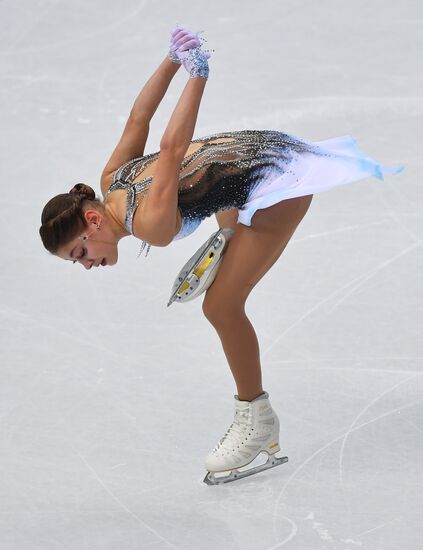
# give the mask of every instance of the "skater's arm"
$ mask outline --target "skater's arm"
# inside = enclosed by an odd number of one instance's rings
[[[113,174],[119,167],[127,161],[143,155],[149,131],[149,124],[166,92],[172,79],[180,67],[180,65],[166,58],[147,82],[136,99],[132,108],[127,122],[120,140],[112,154],[103,171],[101,178],[101,189],[104,195],[106,193],[111,183]]]
[[[131,113],[132,118],[142,124],[149,123],[163,98],[174,76],[180,67],[180,65],[171,61],[169,58],[165,58],[155,72],[147,82],[136,99],[133,106]]]
[[[189,79],[175,108],[160,143],[160,153],[154,177],[149,187],[148,193],[140,209],[136,213],[133,224],[134,234],[153,245],[160,246],[165,246],[171,242],[176,232],[178,217],[177,209],[178,201],[179,173],[182,161],[192,138],[202,97],[206,83],[206,78],[199,77]]]
[[[104,195],[107,191],[112,181],[113,174],[119,167],[127,161],[143,155],[149,131],[149,124],[168,88],[171,81],[181,65],[180,56],[187,56],[191,50],[197,49],[200,45],[198,34],[186,29],[178,27],[172,32],[168,55],[147,82],[136,99],[132,108],[122,136],[111,157],[103,171],[101,179],[101,188]]]

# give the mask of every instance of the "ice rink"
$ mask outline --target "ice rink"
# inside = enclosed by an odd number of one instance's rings
[[[0,3],[1,53],[1,221],[0,550],[418,550],[422,549],[423,463],[423,290],[422,148],[423,144],[422,4],[416,0],[199,1],[4,0]],[[260,340],[264,385],[281,420],[281,447],[290,462],[280,467],[225,486],[205,486],[203,460],[232,423],[235,386],[217,335],[202,313],[201,300],[166,307],[175,277],[184,263],[218,226],[214,217],[206,220],[194,234],[165,248],[152,247],[148,256],[137,258],[140,241],[124,238],[116,267],[92,270],[57,259],[44,250],[38,232],[42,207],[55,194],[66,192],[77,182],[86,182],[100,192],[99,177],[121,133],[136,96],[167,53],[170,30],[178,23],[203,31],[215,52],[210,61],[210,75],[197,123],[195,137],[228,130],[273,129],[316,141],[350,133],[369,156],[385,164],[404,163],[405,171],[382,181],[371,178],[318,195],[280,260],[259,283],[247,302],[247,312]],[[180,70],[152,122],[146,153],[155,151],[188,76]]]

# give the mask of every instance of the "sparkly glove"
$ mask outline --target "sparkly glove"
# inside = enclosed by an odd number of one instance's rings
[[[172,33],[170,47],[168,57],[175,63],[183,64],[185,68],[192,78],[202,77],[207,79],[209,72],[208,61],[213,50],[202,50],[201,47],[207,39],[198,36],[202,31],[194,33],[182,27],[177,27]]]
[[[183,65],[189,74],[191,78],[196,78],[201,77],[207,79],[209,74],[209,69],[207,52],[202,51],[200,47],[181,52],[178,55],[181,60]]]

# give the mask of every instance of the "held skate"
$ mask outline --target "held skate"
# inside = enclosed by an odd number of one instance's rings
[[[230,228],[222,228],[212,234],[210,238],[202,245],[183,267],[179,273],[174,283],[169,301],[167,305],[168,307],[174,302],[182,303],[190,301],[197,297],[208,289],[214,280],[219,269],[230,239],[235,232]]]
[[[252,401],[241,401],[235,395],[235,414],[234,421],[227,432],[210,454],[206,457],[205,464],[208,472],[204,479],[205,483],[209,485],[217,485],[240,479],[280,465],[288,461],[288,457],[276,457],[275,454],[280,450],[279,441],[279,421],[270,404],[267,392]],[[249,465],[263,452],[269,456],[266,463],[246,469],[240,470]]]

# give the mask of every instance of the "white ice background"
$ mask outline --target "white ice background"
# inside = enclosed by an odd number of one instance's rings
[[[423,123],[422,76],[423,6],[416,0],[163,1],[3,0],[0,4],[1,54],[1,222],[0,550],[280,550],[419,550],[422,546],[423,430],[422,169]],[[232,422],[235,387],[217,335],[202,314],[201,300],[165,307],[178,270],[218,225],[214,218],[206,220],[195,234],[166,248],[152,248],[148,257],[136,258],[140,242],[124,238],[117,267],[91,270],[54,258],[43,249],[38,233],[41,209],[53,195],[67,191],[77,182],[88,182],[99,192],[99,176],[120,136],[136,95],[166,54],[170,30],[177,22],[206,32],[209,47],[216,50],[194,137],[236,129],[276,129],[315,141],[350,133],[368,155],[386,164],[403,163],[406,171],[381,181],[371,178],[318,195],[281,259],[260,282],[247,302],[247,312],[257,331],[261,347],[264,385],[281,420],[281,447],[289,457],[287,465],[219,488],[205,486],[203,460]],[[146,152],[154,152],[187,78],[181,69],[153,120]]]

